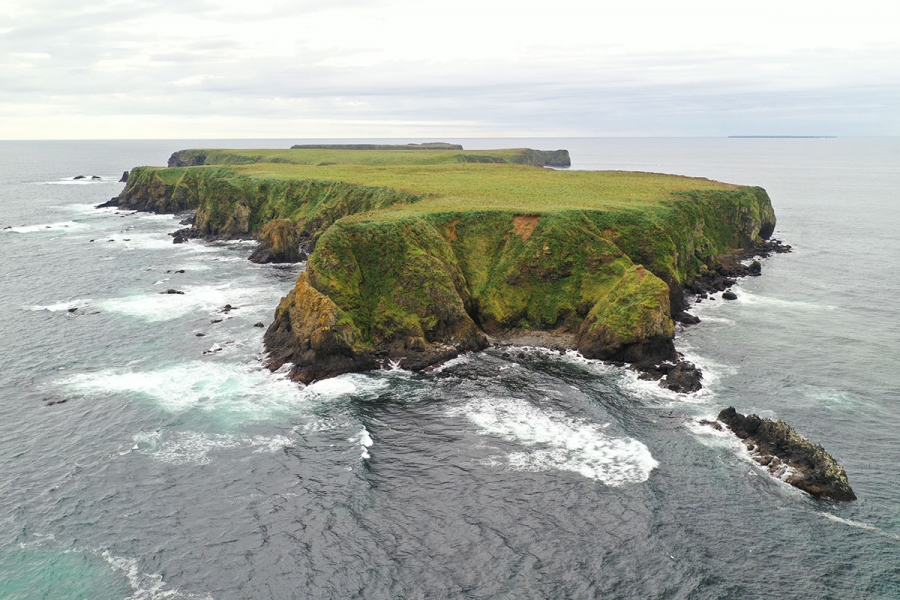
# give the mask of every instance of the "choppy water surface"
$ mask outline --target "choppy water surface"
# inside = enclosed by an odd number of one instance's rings
[[[290,141],[0,143],[0,229],[0,305],[0,597],[14,599],[319,598],[900,598],[900,456],[894,375],[900,354],[897,314],[900,205],[900,141],[896,140],[460,140],[467,147],[569,147],[576,167],[670,172],[765,186],[780,218],[776,234],[796,250],[764,261],[764,277],[741,281],[736,302],[711,301],[696,307],[704,323],[679,334],[680,348],[704,368],[708,387],[694,396],[673,395],[612,366],[537,349],[491,350],[452,361],[431,375],[392,371],[342,376],[303,388],[262,368],[262,328],[303,266],[259,266],[245,260],[253,246],[243,243],[169,243],[178,218],[91,208],[119,192],[121,171],[139,164],[163,164],[173,150],[195,146],[288,146]],[[731,437],[695,425],[727,405],[785,420],[840,459],[860,500],[845,506],[816,501],[762,473]],[[99,175],[103,180],[73,182],[78,174]],[[172,287],[185,295],[159,294]]]

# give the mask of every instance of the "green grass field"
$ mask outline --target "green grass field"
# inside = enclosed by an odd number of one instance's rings
[[[507,164],[361,164],[347,163],[319,166],[259,163],[233,167],[235,172],[259,179],[294,180],[315,179],[348,182],[369,186],[389,187],[413,194],[426,196],[425,200],[409,205],[395,205],[387,211],[393,215],[405,216],[413,213],[476,210],[510,210],[536,214],[562,210],[604,210],[656,205],[674,200],[674,193],[692,190],[735,190],[737,186],[703,179],[648,173],[613,171],[566,171]]]

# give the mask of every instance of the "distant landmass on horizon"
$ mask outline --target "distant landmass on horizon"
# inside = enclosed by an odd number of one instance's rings
[[[727,138],[753,138],[776,139],[808,139],[831,138],[835,138],[838,136],[826,135],[732,135]]]

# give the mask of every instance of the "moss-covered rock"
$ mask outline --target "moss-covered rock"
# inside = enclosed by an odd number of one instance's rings
[[[303,272],[298,279],[295,287],[280,303],[276,311],[275,320],[265,334],[272,351],[270,357],[270,367],[276,369],[287,363],[295,363],[291,375],[297,380],[306,382],[343,373],[367,370],[378,367],[370,348],[360,343],[360,334],[353,322],[329,297],[317,291],[309,282],[307,275]]]
[[[307,259],[307,252],[300,247],[305,238],[295,222],[285,219],[273,219],[261,227],[259,234],[259,245],[250,256],[250,260],[257,263],[293,263]]]

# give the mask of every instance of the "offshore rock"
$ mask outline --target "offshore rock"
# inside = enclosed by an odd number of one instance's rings
[[[665,379],[660,382],[660,386],[679,393],[692,393],[698,391],[702,388],[702,372],[692,363],[685,361],[680,361],[667,373]]]
[[[665,361],[660,364],[637,366],[642,372],[639,377],[645,380],[659,380],[659,386],[677,393],[692,393],[698,391],[702,388],[702,371],[691,362],[680,360],[676,362]]]
[[[857,498],[849,484],[845,471],[823,448],[802,437],[784,422],[761,418],[753,414],[745,416],[737,412],[732,406],[719,412],[718,420],[728,426],[745,444],[752,453],[754,460],[765,467],[775,476],[815,497],[840,501],[851,501]]]

